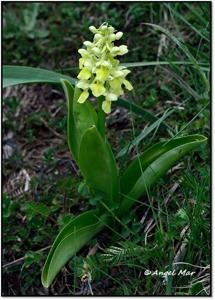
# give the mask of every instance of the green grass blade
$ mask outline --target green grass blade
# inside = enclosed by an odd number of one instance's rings
[[[172,13],[183,22],[196,33],[203,39],[207,41],[209,44],[210,40],[207,36],[206,36],[199,30],[194,26],[187,20],[186,19],[181,13],[179,13],[173,8],[168,4],[165,3],[164,5],[170,10],[171,10]]]
[[[184,5],[189,9],[192,14],[196,16],[196,20],[198,20],[200,22],[204,23],[204,25],[207,25],[208,21],[208,19],[206,16],[205,20],[199,12],[198,14],[198,9],[193,9],[193,6],[188,3],[184,2]]]
[[[128,68],[147,67],[150,67],[164,65],[172,65],[170,64],[179,65],[188,65],[192,66],[196,68],[196,67],[192,62],[186,61],[151,61],[147,62],[130,62],[119,64],[122,66],[124,66]],[[204,62],[198,62],[198,64],[202,70],[204,70],[209,71],[210,69],[208,64]],[[58,71],[74,71],[80,69],[76,66],[69,68],[64,68]]]
[[[164,112],[163,116],[156,121],[152,123],[149,127],[145,128],[144,129],[136,138],[134,138],[132,142],[128,144],[122,149],[120,151],[117,156],[117,158],[119,158],[130,152],[132,148],[138,146],[141,141],[153,131],[156,129],[156,131],[158,130],[161,124],[168,116],[172,114],[175,110],[174,109],[172,110],[168,110],[165,112]]]
[[[152,61],[148,62],[139,62],[123,63],[122,65],[128,68],[144,67],[168,65],[188,65],[192,66],[196,68],[196,65],[193,64],[193,62],[183,61]],[[198,62],[198,64],[200,67],[200,69],[209,71],[210,69],[207,63],[204,63]]]
[[[164,34],[170,38],[184,53],[190,60],[195,66],[199,72],[200,77],[201,75],[202,80],[204,83],[207,90],[208,91],[210,90],[210,86],[209,82],[206,77],[204,72],[201,69],[198,63],[194,57],[190,52],[186,45],[183,43],[170,32],[164,28],[158,25],[149,23],[144,23],[147,25],[151,26]]]
[[[144,109],[140,106],[128,100],[127,100],[120,98],[116,101],[116,105],[120,106],[121,107],[125,108],[130,111],[138,115],[143,117],[145,119],[150,122],[153,122],[158,120],[158,118],[152,114],[152,113],[147,110]],[[164,130],[172,132],[174,132],[173,129],[164,122],[162,122],[162,124],[160,126],[161,129]],[[115,105],[115,102],[114,103]]]
[[[167,69],[163,67],[160,67],[167,73],[168,73],[174,78],[176,82],[182,89],[183,90],[187,91],[189,94],[197,100],[199,100],[203,98],[203,96],[197,93],[187,82],[183,80],[180,76],[170,69],[169,68]]]

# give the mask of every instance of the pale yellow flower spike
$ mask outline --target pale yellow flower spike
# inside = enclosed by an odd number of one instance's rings
[[[79,65],[80,71],[78,75],[78,80],[77,87],[83,90],[78,100],[79,103],[84,103],[89,96],[89,92],[90,90],[95,97],[104,96],[104,100],[102,104],[102,109],[107,114],[111,112],[111,101],[117,101],[119,96],[123,95],[123,85],[129,92],[133,89],[132,84],[125,78],[131,71],[120,65],[120,61],[116,59],[116,56],[121,56],[127,53],[128,49],[126,45],[115,46],[114,41],[118,40],[123,36],[123,32],[118,32],[111,26],[104,22],[99,28],[92,26],[88,28],[94,35],[93,41],[84,41],[84,48],[79,49],[78,51],[81,56],[79,60]]]

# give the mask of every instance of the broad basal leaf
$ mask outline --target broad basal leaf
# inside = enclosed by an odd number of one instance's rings
[[[20,66],[12,66],[6,65],[4,66],[3,67],[3,88],[19,84],[36,83],[58,83],[59,85],[61,78],[66,79],[73,84],[75,84],[75,79],[72,78],[68,76],[48,70],[44,69],[28,67]]]
[[[97,126],[97,116],[95,111],[91,104],[87,101],[81,104],[77,102],[78,99],[81,92],[77,87],[73,88],[69,81],[61,78],[61,82],[66,96],[68,108],[67,129],[68,142],[70,150],[78,164],[78,155],[80,147],[81,140],[85,131],[93,125]]]
[[[104,140],[100,134],[95,126],[93,126],[87,130],[82,139],[80,148],[79,159],[79,164],[82,174],[86,180],[87,184],[96,190],[104,194],[104,200],[108,203],[113,202],[117,203],[119,192],[118,173],[115,160],[111,149],[107,141]]]
[[[56,238],[49,253],[42,272],[42,283],[44,287],[49,287],[58,273],[61,269],[68,261],[75,254],[89,241],[104,227],[108,220],[108,217],[105,215],[99,216],[99,212],[97,210],[93,210],[84,213],[72,219],[61,231]]]
[[[190,136],[175,139],[168,142],[163,142],[155,145],[136,158],[127,169],[123,175],[121,181],[121,193],[126,195],[124,200],[120,208],[122,212],[127,211],[138,198],[140,197],[161,177],[180,159],[190,151],[195,149],[208,139],[201,135],[192,135]]]

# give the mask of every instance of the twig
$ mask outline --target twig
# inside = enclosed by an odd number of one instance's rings
[[[64,209],[64,213],[66,213],[67,203],[67,193],[65,190],[64,195],[63,203]]]
[[[54,135],[61,139],[65,141],[66,140],[64,136],[63,136],[57,132],[52,128],[49,126],[48,122],[46,122],[42,117],[41,120],[45,127],[49,129]]]
[[[96,243],[89,251],[87,255],[87,257],[95,255],[98,250],[99,248],[100,250],[100,247],[99,243]]]
[[[178,182],[174,183],[175,184],[171,187],[170,191],[167,196],[165,200],[165,204],[167,204],[171,197],[177,189],[179,187],[179,183]]]
[[[23,257],[22,257],[18,259],[8,263],[2,266],[2,268],[6,268],[17,265],[21,263],[25,260],[25,256]],[[36,251],[34,252],[42,252],[50,248],[52,246],[48,246],[46,247]]]

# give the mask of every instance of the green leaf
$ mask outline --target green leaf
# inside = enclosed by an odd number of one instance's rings
[[[174,112],[174,108],[173,110],[168,110],[164,112],[163,116],[156,121],[152,123],[149,127],[144,128],[142,132],[136,137],[134,138],[132,142],[128,144],[122,149],[120,151],[117,156],[118,159],[126,154],[130,154],[129,153],[133,147],[138,146],[140,142],[154,130],[156,129],[156,131],[158,130],[161,124],[168,116]]]
[[[91,104],[87,101],[81,104],[77,102],[81,92],[76,86],[75,90],[69,81],[61,78],[61,81],[67,101],[68,108],[67,127],[67,136],[69,148],[75,159],[78,164],[78,155],[80,147],[81,140],[86,130],[92,126],[97,124],[97,116],[95,111]]]
[[[88,185],[98,191],[104,194],[104,202],[108,203],[117,201],[119,193],[118,173],[114,156],[108,142],[104,140],[99,132],[95,126],[93,126],[87,130],[82,139],[80,148],[79,159],[79,165],[82,173]]]
[[[36,83],[58,83],[59,85],[61,78],[66,79],[72,83],[73,84],[75,84],[75,80],[72,78],[68,76],[58,73],[44,69],[28,67],[20,66],[12,66],[7,65],[3,66],[3,88],[19,84]]]
[[[130,165],[126,170],[121,179],[121,193],[125,195],[125,198],[120,208],[120,213],[127,211],[139,197],[140,197],[155,183],[180,159],[184,156],[190,151],[195,149],[207,140],[207,138],[201,135],[191,135],[189,136],[183,137],[172,140],[168,142],[162,142],[155,145],[150,148],[136,158]]]
[[[108,220],[107,215],[99,216],[98,210],[91,210],[80,215],[72,219],[60,232],[56,238],[49,253],[42,272],[42,276],[41,280],[44,287],[49,287],[58,273],[64,265],[68,262],[70,258],[74,255],[103,228]]]
[[[37,252],[31,251],[29,251],[25,254],[24,259],[24,264],[22,268],[24,267],[27,268],[31,266],[31,265],[36,263],[40,263],[42,254]]]
[[[14,204],[15,204],[11,199],[5,192],[3,195],[2,201],[3,199],[2,204],[3,218],[7,218],[11,217],[11,216],[13,212]]]
[[[34,216],[39,214],[40,215],[45,216],[43,217],[47,218],[51,212],[49,207],[47,206],[43,203],[41,203],[27,202],[23,207],[23,208],[26,212],[28,219],[31,220]]]

